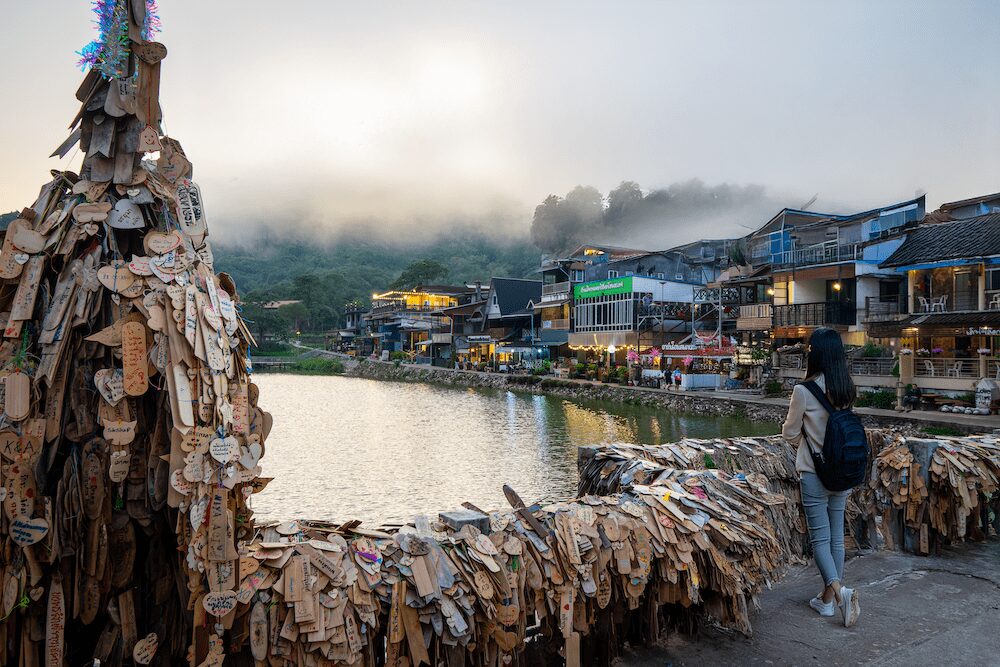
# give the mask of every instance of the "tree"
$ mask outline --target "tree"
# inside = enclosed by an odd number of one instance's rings
[[[604,213],[604,222],[606,227],[616,228],[641,206],[643,199],[643,194],[639,185],[632,181],[623,181],[619,186],[609,192],[607,207]]]
[[[419,285],[432,284],[448,277],[449,271],[447,267],[436,261],[428,259],[421,259],[411,263],[405,268],[397,279],[390,285],[390,289],[398,290],[403,289],[412,289]]]

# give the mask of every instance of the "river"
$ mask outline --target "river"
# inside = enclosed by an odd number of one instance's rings
[[[259,519],[311,518],[338,521],[361,519],[368,527],[411,520],[414,515],[458,508],[465,500],[485,509],[508,507],[500,487],[508,482],[526,501],[574,495],[577,481],[577,446],[613,442],[657,444],[682,438],[774,434],[779,426],[735,418],[678,414],[659,409],[592,401],[573,401],[554,396],[342,377],[260,374],[254,377],[260,389],[260,406],[274,416],[274,427],[266,443],[262,474],[275,478],[252,502]]]

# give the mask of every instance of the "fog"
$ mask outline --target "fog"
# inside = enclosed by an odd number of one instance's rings
[[[458,224],[476,225],[496,235],[528,235],[534,209],[550,194],[564,195],[577,185],[592,186],[605,195],[624,180],[634,180],[647,192],[699,180],[709,188],[725,185],[758,193],[729,207],[688,207],[684,216],[638,221],[620,243],[634,244],[670,227],[670,238],[727,236],[757,226],[782,206],[798,206],[818,193],[815,209],[863,209],[927,192],[929,205],[1000,190],[1000,120],[994,68],[1000,60],[1000,4],[989,2],[623,2],[473,3],[445,0],[432,3],[299,0],[281,5],[253,0],[160,0],[164,42],[171,51],[163,65],[161,94],[167,133],[180,140],[193,161],[215,237],[238,240],[257,229],[321,238],[360,230],[396,239],[446,233]],[[0,72],[0,211],[29,206],[50,168],[79,168],[79,153],[61,161],[45,157],[66,137],[66,125],[76,112],[74,52],[93,37],[88,1],[68,0],[58,3],[6,3],[0,56],[7,65]]]

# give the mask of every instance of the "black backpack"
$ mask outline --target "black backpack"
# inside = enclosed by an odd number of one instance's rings
[[[836,410],[825,394],[815,382],[807,381],[802,384],[821,404],[829,414],[824,440],[821,451],[817,452],[813,447],[809,447],[814,463],[816,473],[826,490],[837,492],[847,490],[859,485],[865,480],[867,473],[869,449],[866,433],[858,416],[849,408]]]

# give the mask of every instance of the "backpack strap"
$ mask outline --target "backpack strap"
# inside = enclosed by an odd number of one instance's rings
[[[828,413],[833,414],[836,410],[825,394],[814,381],[807,381],[801,384],[819,401],[822,406]]]

